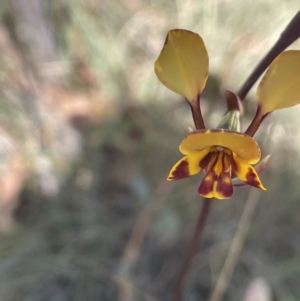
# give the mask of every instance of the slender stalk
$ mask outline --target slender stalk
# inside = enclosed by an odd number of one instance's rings
[[[239,91],[238,95],[242,101],[246,96],[249,91],[258,79],[268,67],[271,63],[276,57],[296,40],[300,37],[300,10],[290,22],[282,33],[278,40],[256,67],[245,82]]]
[[[200,105],[200,95],[198,95],[198,98],[196,102],[191,105],[190,103],[193,118],[196,129],[205,129],[205,124],[202,115]]]
[[[173,297],[173,301],[181,301],[182,297],[184,281],[188,271],[191,265],[192,261],[197,253],[202,234],[212,205],[213,199],[204,199],[201,209],[194,231],[193,235],[188,247],[187,251],[185,255],[184,261],[178,275],[178,279],[175,286]]]
[[[256,114],[253,119],[251,123],[245,132],[245,134],[249,135],[249,136],[253,137],[256,132],[258,129],[260,125],[263,120],[268,114],[263,115],[262,111],[261,110],[258,106]]]

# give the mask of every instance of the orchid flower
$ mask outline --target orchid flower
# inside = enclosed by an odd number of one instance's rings
[[[166,87],[185,98],[191,107],[197,130],[190,132],[182,141],[179,147],[180,152],[184,155],[172,168],[167,179],[171,181],[189,177],[203,171],[205,175],[198,189],[199,194],[207,198],[227,199],[233,195],[233,178],[237,177],[246,184],[265,190],[256,170],[252,165],[258,163],[261,157],[260,148],[256,141],[252,138],[264,118],[274,110],[291,107],[300,103],[300,50],[291,50],[282,52],[271,64],[257,87],[256,97],[258,105],[256,115],[245,133],[241,133],[239,129],[239,100],[233,92],[227,91],[225,96],[229,105],[228,111],[215,129],[206,129],[202,117],[200,106],[200,98],[208,77],[209,61],[207,50],[201,37],[193,32],[181,29],[175,29],[168,32],[163,49],[155,63],[155,72],[158,78]],[[268,157],[265,158],[264,165]]]

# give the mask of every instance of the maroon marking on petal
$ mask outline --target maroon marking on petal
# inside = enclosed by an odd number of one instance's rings
[[[169,177],[169,180],[175,180],[185,178],[190,176],[188,165],[189,167],[189,165],[188,161],[184,160],[185,161],[182,161],[172,173],[172,176]]]
[[[221,132],[224,130],[220,129],[209,129],[209,131],[212,133]]]
[[[215,175],[213,171],[209,171],[205,176],[201,184],[200,185],[198,190],[199,194],[204,195],[204,196],[209,194],[212,190],[213,192],[213,184],[215,180]]]
[[[225,157],[228,155],[223,152],[219,152],[222,154],[221,163],[222,161],[222,168],[223,172],[227,172],[229,171],[225,169]],[[227,168],[228,170],[228,165]]]
[[[199,163],[199,166],[202,168],[200,169],[205,169],[208,165],[211,160],[212,157],[214,153],[213,152],[209,152],[208,154],[204,156]]]
[[[228,198],[232,196],[233,192],[233,186],[231,180],[230,174],[226,172],[227,173],[223,172],[218,179],[218,183],[216,189],[216,191],[223,195],[226,198]]]
[[[249,166],[248,171],[246,177],[246,183],[252,186],[260,188],[258,187],[260,187],[260,183],[257,179],[257,177],[255,173],[254,173],[250,167]]]
[[[228,156],[229,160],[231,166],[233,171],[236,172],[238,169],[237,163],[235,161],[232,154]],[[233,175],[232,177],[234,177]]]

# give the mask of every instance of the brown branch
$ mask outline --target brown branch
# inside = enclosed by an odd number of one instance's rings
[[[271,48],[267,54],[261,61],[253,71],[243,85],[239,91],[238,95],[243,101],[249,91],[253,86],[258,79],[268,67],[271,63],[276,57],[296,40],[300,37],[300,10],[290,22],[282,33],[275,45]]]
[[[204,228],[210,211],[213,200],[211,199],[204,199],[200,213],[194,231],[193,235],[188,247],[182,266],[178,275],[178,279],[175,286],[173,298],[173,301],[182,301],[182,296],[184,281],[193,259],[197,253],[201,239]]]
[[[196,129],[205,129],[205,124],[202,115],[200,105],[200,99],[201,95],[199,94],[197,98],[197,101],[193,103],[192,104],[188,102],[191,108],[193,118]]]
[[[258,106],[257,111],[252,121],[245,132],[245,134],[249,135],[249,136],[253,137],[256,132],[258,129],[260,125],[264,119],[268,114],[266,114],[264,115],[261,110],[261,108],[262,107]]]

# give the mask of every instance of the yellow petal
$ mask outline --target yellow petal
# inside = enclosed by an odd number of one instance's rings
[[[228,130],[220,129],[212,129],[208,130],[197,130],[190,133],[184,138],[179,147],[180,151],[185,155],[189,154],[196,151],[206,149],[214,146],[218,146],[226,148],[231,150],[248,163],[253,164],[257,163],[260,159],[261,154],[259,146],[253,138],[245,134]]]
[[[233,170],[239,179],[249,185],[259,188],[263,190],[267,190],[266,189],[262,184],[258,175],[254,168],[245,161],[235,154],[233,154],[233,158],[234,162],[232,165]]]
[[[188,177],[196,174],[200,172],[201,171],[200,162],[205,155],[208,154],[209,150],[201,150],[203,151],[196,152],[184,157],[175,164],[172,168],[167,179],[168,181],[176,180]]]
[[[204,88],[208,74],[208,65],[209,61],[207,51],[201,37],[197,34],[187,30],[179,29],[175,29],[168,32],[164,46],[155,64],[155,72],[159,80],[168,88],[174,92],[185,97],[190,102],[196,101]]]
[[[264,114],[279,109],[291,107],[300,103],[300,51],[296,50],[290,50],[282,53],[273,61],[259,84],[256,95],[258,103],[261,105],[261,109]]]
[[[255,168],[257,174],[260,174],[265,168],[268,161],[270,157],[270,155],[268,155],[262,159],[254,168]],[[233,178],[232,181],[234,187],[239,187],[246,186],[247,184],[241,181],[237,178]]]

